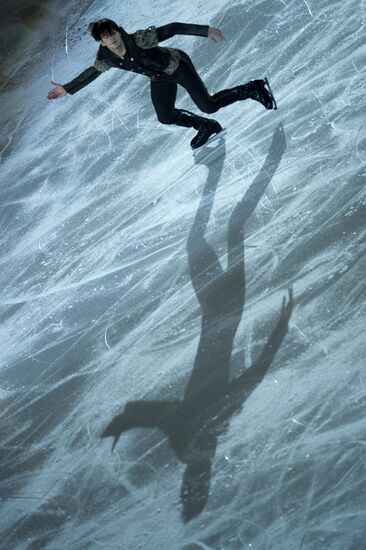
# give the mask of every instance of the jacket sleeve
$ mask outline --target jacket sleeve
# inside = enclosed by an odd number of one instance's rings
[[[74,94],[92,82],[104,72],[110,68],[103,60],[96,59],[94,66],[89,67],[81,73],[75,78],[71,81],[63,85],[63,86],[67,93],[72,95]]]
[[[174,22],[157,28],[156,30],[159,43],[176,35],[189,35],[207,37],[208,33],[209,27],[208,25],[204,25],[190,24]]]

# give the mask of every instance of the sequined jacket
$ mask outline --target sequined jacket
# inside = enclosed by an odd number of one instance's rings
[[[186,35],[207,36],[209,27],[205,25],[199,25],[179,23],[172,23],[159,27],[152,26],[144,30],[139,30],[132,34],[128,34],[122,27],[118,27],[126,47],[126,53],[123,59],[119,57],[106,47],[100,46],[93,66],[89,67],[71,81],[63,85],[67,93],[74,94],[90,83],[103,73],[113,67],[138,73],[148,76],[151,80],[161,80],[173,75],[179,66],[180,56],[179,50],[171,48],[159,47],[158,43],[177,35]]]

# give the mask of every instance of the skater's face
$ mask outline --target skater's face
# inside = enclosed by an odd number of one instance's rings
[[[116,30],[112,30],[109,34],[106,30],[100,37],[100,44],[112,50],[118,50],[122,45],[122,38],[120,32]]]

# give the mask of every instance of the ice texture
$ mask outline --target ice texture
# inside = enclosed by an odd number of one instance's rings
[[[365,226],[366,201],[365,0],[140,1],[5,2],[1,6],[0,225],[1,229],[0,310],[0,545],[2,549],[215,550],[359,550],[366,545],[365,386]],[[163,44],[186,50],[211,93],[267,75],[278,102],[278,111],[269,111],[250,100],[227,107],[214,115],[227,131],[194,156],[189,145],[193,130],[159,124],[150,101],[148,78],[112,69],[77,94],[53,102],[46,99],[51,79],[64,84],[93,62],[97,46],[87,31],[88,22],[106,16],[120,22],[128,32],[175,21],[208,24],[221,29],[227,41],[218,44],[202,37],[178,36]],[[177,107],[199,112],[183,89],[178,92]]]

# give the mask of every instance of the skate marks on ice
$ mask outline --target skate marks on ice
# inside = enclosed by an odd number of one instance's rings
[[[293,306],[292,288],[283,299],[282,307],[276,324],[258,358],[238,377],[230,381],[230,369],[234,338],[244,310],[246,288],[244,250],[245,224],[253,213],[276,171],[287,146],[283,129],[280,124],[273,134],[271,146],[261,170],[232,212],[229,222],[227,238],[228,257],[226,270],[222,268],[218,257],[206,240],[205,236],[224,159],[212,166],[204,154],[195,156],[195,163],[207,165],[209,171],[200,202],[187,242],[187,250],[190,276],[197,299],[201,307],[201,333],[192,371],[182,400],[166,401],[131,401],[127,403],[122,413],[114,417],[103,432],[102,437],[114,437],[112,451],[122,434],[133,428],[159,428],[167,438],[178,459],[186,465],[180,495],[183,521],[187,522],[201,513],[206,505],[209,495],[213,461],[219,437],[228,427],[231,417],[240,410],[250,395],[265,377],[286,334]]]

